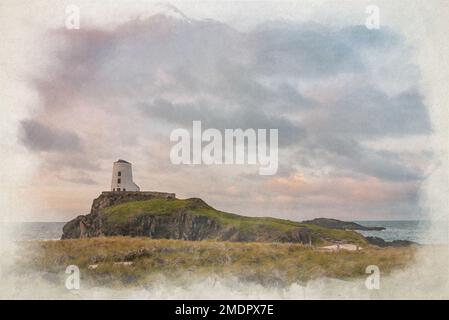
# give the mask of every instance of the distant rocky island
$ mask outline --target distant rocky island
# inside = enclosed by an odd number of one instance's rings
[[[64,225],[62,239],[70,239],[109,236],[119,236],[146,237],[156,239],[205,240],[251,242],[286,242],[308,244],[348,243],[359,244],[370,243],[370,239],[363,236],[353,230],[383,230],[383,227],[366,227],[353,222],[347,222],[334,219],[321,218],[300,222],[267,217],[250,217],[220,211],[215,209],[199,198],[181,199],[176,198],[175,193],[127,191],[112,191],[101,193],[99,197],[94,200],[89,214],[79,216]],[[380,243],[379,239],[372,239],[372,242]],[[388,246],[388,243],[382,243],[381,246]]]
[[[349,230],[372,231],[381,231],[386,229],[383,227],[369,227],[358,224],[354,222],[348,222],[335,219],[325,218],[318,218],[311,220],[303,221],[303,223],[316,225],[327,228],[338,229]]]

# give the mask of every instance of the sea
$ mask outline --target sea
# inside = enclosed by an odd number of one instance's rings
[[[378,221],[353,221],[361,225],[369,227],[384,227],[386,230],[378,231],[356,231],[365,236],[372,236],[381,238],[386,241],[401,240],[407,240],[422,244],[448,244],[449,223],[446,221],[441,221],[437,222],[425,220],[412,220],[402,221],[392,220],[382,221],[376,220]]]
[[[413,241],[420,244],[448,244],[448,234],[449,226],[448,222],[439,222],[437,223],[429,221],[418,220],[398,221],[389,220],[385,221],[353,221],[364,226],[377,226],[387,228],[381,231],[356,231],[365,236],[372,236],[379,237],[387,241],[400,240],[406,240]],[[11,227],[14,231],[13,234],[15,240],[56,240],[61,238],[63,225],[64,226],[65,222],[24,222],[20,223],[16,223]]]

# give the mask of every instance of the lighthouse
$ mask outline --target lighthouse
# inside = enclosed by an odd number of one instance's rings
[[[140,191],[139,186],[133,182],[132,169],[132,164],[124,160],[120,159],[113,163],[113,167],[111,187],[111,191]]]

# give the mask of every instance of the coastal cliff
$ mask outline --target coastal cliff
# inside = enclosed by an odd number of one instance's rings
[[[309,244],[346,242],[351,243],[366,243],[363,236],[353,231],[324,228],[316,225],[266,217],[262,218],[244,216],[223,212],[215,209],[199,198],[183,199],[177,199],[173,193],[139,192],[104,192],[93,202],[90,214],[80,216],[68,222],[63,228],[62,239],[67,239],[106,236],[120,236],[147,237],[155,239],[210,240],[227,241],[262,242],[288,242]]]

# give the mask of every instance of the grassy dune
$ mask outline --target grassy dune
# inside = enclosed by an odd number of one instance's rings
[[[309,280],[321,277],[329,277],[343,279],[366,276],[365,269],[368,265],[377,265],[384,275],[393,270],[402,268],[414,260],[415,248],[383,248],[367,247],[357,252],[342,251],[336,252],[325,252],[316,247],[311,247],[299,244],[275,243],[255,243],[169,240],[156,240],[145,238],[109,237],[54,241],[39,241],[22,243],[22,257],[19,262],[19,266],[26,270],[27,268],[64,276],[64,271],[67,266],[73,264],[80,268],[83,279],[94,285],[107,286],[125,286],[148,285],[163,276],[174,281],[186,281],[208,276],[235,277],[243,281],[255,281],[264,285],[275,285],[282,286],[297,282],[303,283]],[[127,266],[122,262],[128,262]]]

